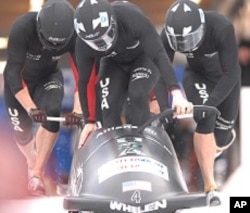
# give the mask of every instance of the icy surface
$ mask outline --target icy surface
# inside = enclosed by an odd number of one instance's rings
[[[203,207],[192,209],[184,210],[180,213],[205,213],[209,212],[218,213],[229,213],[229,200],[230,196],[250,196],[249,189],[250,189],[249,182],[250,178],[249,169],[245,166],[240,166],[230,177],[221,192],[222,205],[217,207]],[[0,213],[11,213],[15,212],[22,213],[68,213],[63,208],[63,197],[58,197],[52,198],[44,198],[28,200],[16,200],[0,201]]]

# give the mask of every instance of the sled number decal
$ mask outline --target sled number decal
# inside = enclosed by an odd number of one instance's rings
[[[131,201],[138,203],[140,203],[141,199],[141,194],[139,190],[138,190],[134,191],[134,192],[131,197]]]

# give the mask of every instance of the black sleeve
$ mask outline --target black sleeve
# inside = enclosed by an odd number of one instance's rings
[[[134,29],[136,29],[136,34],[141,43],[146,54],[151,58],[158,68],[163,78],[165,83],[168,90],[173,90],[171,89],[179,88],[178,82],[172,65],[165,51],[160,37],[155,28],[148,18],[145,16],[139,14],[141,13],[138,13],[138,14],[133,20]]]
[[[75,49],[75,38],[74,36],[72,43],[70,50],[69,49],[70,60],[69,60],[72,72],[74,77],[75,83],[75,91],[79,91],[78,88],[79,74],[77,66],[76,58]]]
[[[91,78],[91,74],[96,73],[95,58],[95,57],[90,55],[89,52],[89,47],[82,41],[78,38],[77,37],[76,42],[75,52],[76,56],[77,66],[79,74],[78,87],[81,106],[86,122],[94,122],[95,120],[95,96],[96,98],[95,91],[95,79]]]
[[[156,85],[154,90],[156,98],[158,102],[160,109],[161,112],[169,108],[168,93],[165,91],[167,91],[166,86],[164,83],[164,82],[162,78],[161,77]]]
[[[9,37],[7,52],[7,62],[4,73],[6,84],[7,82],[10,86],[13,93],[14,94],[15,94],[23,88],[23,85],[22,72],[25,62],[27,49],[28,39],[26,33],[23,29],[22,24],[21,26],[20,22],[17,22],[13,24]]]
[[[217,36],[215,40],[217,48],[219,53],[219,57],[222,68],[222,77],[217,84],[211,94],[206,104],[214,106],[218,106],[232,90],[238,81],[239,81],[241,74],[240,75],[241,70],[238,61],[238,48],[235,36],[233,25],[229,24],[225,26],[227,27],[221,28],[221,31],[217,32]]]

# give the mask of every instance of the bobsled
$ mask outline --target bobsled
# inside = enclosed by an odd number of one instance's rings
[[[76,151],[73,158],[69,181],[69,190],[63,201],[63,207],[70,213],[79,213],[84,211],[98,213],[116,213],[114,212],[139,213],[153,212],[162,213],[174,213],[178,210],[197,207],[206,206],[206,194],[202,192],[193,193],[189,192],[175,151],[172,143],[166,131],[161,124],[162,119],[171,122],[174,111],[169,109],[154,116],[141,127],[130,125],[126,125],[109,128],[100,128],[94,131],[88,138],[84,146]],[[197,115],[206,116],[214,113],[219,114],[219,111],[215,107],[203,106],[195,106],[193,116]]]

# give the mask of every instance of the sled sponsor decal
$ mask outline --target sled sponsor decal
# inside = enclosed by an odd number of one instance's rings
[[[130,191],[137,190],[152,191],[152,185],[151,183],[147,181],[136,180],[134,181],[127,181],[122,183],[122,191],[125,192]]]
[[[157,136],[156,130],[155,132],[153,129],[147,127],[144,131],[145,131],[150,134],[156,136]]]
[[[98,172],[99,182],[100,183],[115,175],[130,172],[143,172],[155,175],[160,177],[168,181],[169,181],[169,176],[168,169],[165,165],[160,162],[148,157],[140,156],[126,156],[112,160],[98,168]]]
[[[96,139],[97,139],[101,136],[105,134],[116,130],[123,129],[136,129],[139,127],[135,126],[129,125],[126,125],[122,126],[112,127],[105,129],[101,132],[96,135]]]
[[[119,211],[133,213],[141,213],[154,211],[162,209],[166,209],[167,207],[167,203],[166,199],[164,199],[157,201],[153,202],[140,206],[136,206],[130,205],[123,203],[115,201],[111,201],[110,204],[110,209],[115,211]]]
[[[120,152],[119,157],[129,155],[146,155],[141,151],[142,145],[142,138],[134,137],[126,137],[122,138],[118,138],[117,140],[118,146],[120,148],[118,148]]]

